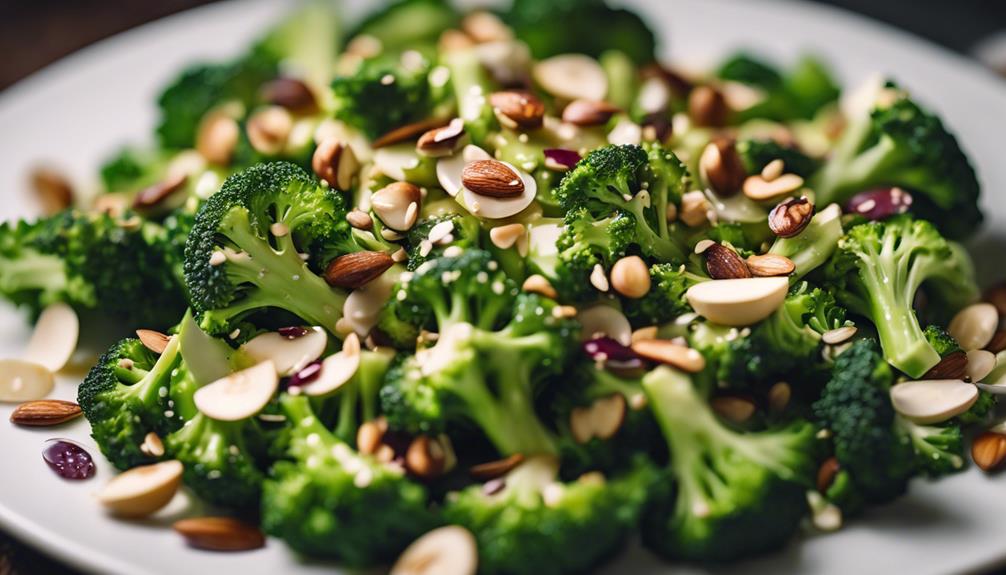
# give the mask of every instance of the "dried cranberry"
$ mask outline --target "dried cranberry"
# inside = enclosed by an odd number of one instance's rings
[[[95,466],[91,455],[80,446],[68,440],[54,439],[46,442],[46,446],[43,451],[43,459],[56,474],[65,479],[74,480],[82,480],[92,477],[95,473]]]
[[[555,163],[568,169],[572,168],[579,162],[581,158],[580,154],[573,150],[558,148],[551,148],[543,150],[546,160],[550,160]]]
[[[913,198],[909,193],[899,187],[883,187],[861,192],[855,195],[846,203],[845,212],[862,216],[872,221],[881,220],[907,212],[913,203]]]
[[[279,334],[289,339],[295,339],[303,336],[309,333],[309,329],[299,326],[289,326],[285,327],[280,327],[277,331]]]
[[[589,340],[583,343],[583,351],[596,361],[627,361],[640,359],[629,347],[623,345],[614,339],[609,337],[602,337]]]
[[[322,363],[320,360],[315,360],[288,378],[287,387],[294,387],[304,385],[317,379],[321,373]]]

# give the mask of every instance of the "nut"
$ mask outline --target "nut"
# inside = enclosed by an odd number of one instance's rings
[[[740,157],[736,150],[734,140],[725,138],[716,138],[704,148],[699,161],[699,172],[710,188],[718,195],[722,197],[729,197],[737,194],[741,189],[747,175]]]
[[[157,354],[162,354],[166,348],[170,340],[169,336],[155,330],[143,329],[138,329],[135,333],[143,345],[151,351]]]
[[[518,223],[514,223],[495,227],[489,230],[490,239],[495,246],[501,249],[507,249],[513,246],[516,241],[525,234],[526,230],[525,225]]]
[[[196,144],[196,149],[208,162],[219,165],[225,165],[229,164],[240,138],[240,129],[236,120],[222,111],[212,111],[203,118],[198,129]]]
[[[720,127],[725,124],[730,110],[722,93],[714,87],[707,85],[702,85],[694,88],[689,95],[688,102],[688,113],[694,124],[701,127]]]
[[[446,126],[431,129],[420,136],[416,145],[417,152],[428,157],[440,157],[450,155],[456,151],[465,133],[464,122],[459,118],[455,118]]]
[[[747,258],[747,265],[749,270],[753,276],[758,277],[788,276],[795,271],[795,265],[793,261],[784,256],[773,254],[765,254],[763,255],[752,255]]]
[[[997,367],[997,360],[996,355],[986,350],[972,350],[967,353],[967,367],[965,375],[968,381],[975,382],[981,382]]]
[[[0,364],[0,402],[21,402],[42,399],[51,392],[55,384],[53,372],[44,366],[37,363],[18,359],[1,359]]]
[[[68,179],[62,174],[54,169],[45,167],[37,167],[30,173],[30,184],[36,198],[41,205],[44,214],[49,215],[59,212],[71,206],[73,202],[73,189]]]
[[[792,396],[792,388],[787,382],[777,382],[770,387],[767,396],[769,408],[774,412],[782,412],[788,405]]]
[[[141,452],[148,456],[156,458],[162,457],[165,453],[165,448],[163,443],[159,436],[154,432],[149,432],[144,438],[144,440],[140,447]]]
[[[749,198],[755,201],[764,201],[773,200],[794,193],[803,187],[804,182],[803,178],[795,174],[784,174],[771,181],[767,181],[760,174],[747,177],[744,181],[743,186],[743,192]]]
[[[941,359],[939,363],[931,368],[922,378],[925,379],[959,379],[963,378],[967,371],[968,365],[968,357],[966,351],[958,350]]]
[[[438,52],[446,54],[448,53],[462,51],[471,49],[474,44],[473,40],[465,33],[459,30],[453,29],[446,29],[440,35],[437,46]]]
[[[447,125],[449,119],[443,118],[432,118],[398,127],[375,139],[371,146],[374,150],[417,138],[421,135],[430,130]]]
[[[150,515],[167,505],[175,495],[181,483],[183,470],[183,465],[177,459],[133,468],[114,477],[97,495],[98,500],[113,513],[120,516],[137,518]]]
[[[618,292],[628,298],[637,299],[641,298],[649,292],[651,285],[649,270],[643,260],[638,256],[628,256],[620,259],[613,265],[610,276],[610,285]]]
[[[972,458],[977,466],[984,471],[991,471],[1001,466],[1006,458],[1006,435],[994,432],[987,431],[976,437],[972,443],[971,452]]]
[[[590,100],[603,100],[609,90],[607,76],[598,62],[594,59],[582,54],[562,54],[536,62],[532,72],[534,79],[545,91],[556,97],[571,101],[581,97]]]
[[[603,267],[599,262],[593,266],[589,279],[591,285],[601,292],[607,292],[610,288],[610,282]]]
[[[406,182],[394,182],[374,193],[371,199],[371,206],[373,211],[387,227],[395,231],[404,232],[411,228],[415,223],[418,216],[418,211],[422,201],[422,194],[419,188],[413,184]]]
[[[413,440],[407,449],[405,457],[405,468],[413,475],[422,479],[432,479],[439,476],[446,471],[447,463],[447,452],[438,439],[424,435],[420,435]]]
[[[485,481],[504,476],[524,461],[524,457],[521,453],[516,453],[502,459],[475,465],[469,469],[469,474],[475,479],[481,481]]]
[[[214,551],[240,551],[260,548],[265,545],[265,538],[263,534],[257,527],[230,517],[200,517],[180,520],[174,523],[173,528],[176,532],[183,536],[189,545],[196,548]]]
[[[825,344],[832,345],[838,345],[845,342],[855,335],[858,330],[855,326],[850,325],[828,330],[822,334],[821,339]]]
[[[768,217],[768,224],[773,233],[778,237],[787,238],[795,236],[804,230],[814,216],[815,206],[806,196],[786,199],[773,208]]]
[[[527,278],[522,285],[522,290],[529,293],[535,293],[551,299],[555,299],[559,296],[550,283],[544,276],[537,274],[533,274]]]
[[[179,173],[172,176],[170,175],[164,180],[148,187],[138,192],[133,201],[132,207],[139,211],[152,211],[164,205],[164,203],[176,193],[183,189],[188,179],[187,175],[183,173]]]
[[[482,10],[468,13],[461,21],[461,30],[477,43],[499,42],[511,40],[513,36],[512,30],[503,23],[495,14]]]
[[[702,354],[696,350],[669,340],[657,339],[645,339],[631,343],[631,349],[640,356],[653,361],[667,364],[689,373],[696,373],[701,371],[705,368],[706,362]]]
[[[390,255],[385,252],[369,251],[347,253],[331,261],[325,271],[324,278],[329,285],[348,289],[355,289],[367,284],[380,276],[392,266],[394,262]]]
[[[1006,330],[1001,330],[996,332],[991,340],[985,349],[995,354],[997,354],[1006,349]]]
[[[469,531],[459,526],[446,526],[429,531],[410,545],[401,555],[390,570],[390,575],[475,575],[478,562],[477,546],[475,538]]]
[[[891,403],[895,411],[911,421],[921,424],[930,424],[945,421],[968,410],[978,398],[979,391],[976,385],[959,380],[948,379],[944,380],[928,380],[910,381],[896,384],[890,390]]]
[[[992,339],[998,329],[999,317],[996,307],[992,304],[983,302],[970,305],[958,312],[951,321],[948,327],[949,333],[956,339],[963,350],[967,351],[985,348]]]
[[[373,227],[373,220],[369,214],[359,209],[354,209],[347,214],[346,218],[352,227],[363,230],[371,230]]]
[[[59,400],[36,400],[26,402],[17,406],[10,416],[10,422],[16,425],[25,426],[51,426],[60,424],[78,417],[82,412],[80,407],[76,403]]]
[[[715,397],[709,402],[714,412],[731,422],[738,424],[746,422],[754,415],[756,408],[755,404],[748,398],[729,395]]]
[[[21,356],[22,360],[38,364],[53,372],[58,372],[67,364],[76,350],[80,329],[80,321],[72,307],[62,302],[57,302],[47,306],[38,317],[31,337]]]
[[[497,198],[509,198],[519,196],[524,192],[524,184],[519,174],[502,162],[495,160],[478,160],[465,165],[462,174],[462,183],[465,188],[476,194]]]
[[[995,306],[1000,316],[1006,316],[1006,283],[1000,283],[985,292],[983,299]]]
[[[260,91],[262,100],[270,104],[275,105],[300,114],[308,114],[317,110],[317,102],[313,92],[307,84],[299,79],[288,77],[281,77],[264,84]]]
[[[490,95],[489,102],[493,109],[496,116],[502,125],[512,129],[519,128],[530,129],[539,128],[542,124],[545,112],[545,105],[538,97],[529,92],[513,90],[495,92]]]
[[[752,274],[745,262],[735,251],[719,243],[714,243],[704,250],[707,271],[712,278],[717,280],[751,278]]]
[[[620,393],[616,393],[596,400],[589,406],[574,407],[571,411],[569,421],[570,429],[575,440],[581,444],[585,444],[595,437],[601,440],[607,440],[614,436],[622,426],[626,412],[626,400]]]
[[[376,453],[382,444],[383,438],[387,430],[387,422],[383,417],[374,420],[365,422],[359,427],[356,437],[357,450],[361,453],[367,455],[371,455]]]
[[[254,113],[247,121],[246,130],[249,142],[254,150],[266,156],[273,156],[278,154],[282,151],[293,128],[293,117],[287,109],[279,106],[270,106]]]
[[[783,160],[778,158],[771,161],[762,168],[761,177],[766,181],[770,182],[775,180],[782,175],[785,165]]]
[[[702,191],[691,191],[686,193],[682,196],[680,213],[679,216],[682,222],[689,227],[697,227],[703,225],[708,219],[708,212],[712,207]]]
[[[336,189],[343,191],[349,190],[352,184],[352,180],[359,168],[359,163],[351,147],[343,143],[336,138],[327,138],[319,143],[312,157],[312,169],[318,177]]]
[[[606,124],[615,114],[619,112],[619,108],[609,103],[602,101],[595,101],[582,99],[578,99],[571,102],[563,109],[562,116],[562,120],[569,123],[580,126],[596,126]]]
[[[825,460],[818,469],[816,480],[816,488],[822,494],[827,492],[841,468],[837,459],[833,456]]]
[[[724,325],[737,327],[748,326],[766,318],[781,306],[789,289],[789,280],[784,277],[776,277],[762,278],[752,278],[704,281],[690,287],[686,293],[686,299],[696,312],[712,322]]]

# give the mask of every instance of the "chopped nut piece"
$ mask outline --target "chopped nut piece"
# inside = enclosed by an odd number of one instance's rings
[[[524,461],[524,455],[517,453],[502,459],[479,464],[472,466],[469,470],[469,474],[475,479],[481,481],[486,481],[504,476]]]
[[[176,532],[183,536],[188,544],[193,547],[213,551],[241,551],[262,548],[265,544],[265,536],[257,527],[234,518],[226,517],[199,517],[180,520],[174,523],[173,528]]]
[[[521,289],[526,292],[539,294],[552,299],[556,299],[558,294],[545,277],[538,274],[534,274],[525,279]]]
[[[480,10],[467,14],[461,21],[461,30],[477,43],[484,43],[506,41],[513,39],[513,31],[501,21],[499,17],[492,13],[484,10]]]
[[[422,200],[421,190],[413,184],[406,182],[395,182],[375,192],[371,199],[371,206],[373,211],[387,227],[394,231],[403,232],[411,228],[415,223]]]
[[[405,467],[413,475],[422,479],[430,479],[440,476],[446,469],[446,451],[437,438],[422,435],[417,437],[410,443],[405,456]]]
[[[788,405],[792,394],[792,390],[789,384],[785,382],[778,382],[769,389],[768,396],[768,401],[770,409],[775,412],[782,412]]]
[[[697,227],[703,225],[708,219],[708,212],[712,208],[702,191],[692,191],[685,193],[682,197],[679,217],[688,227]]]
[[[240,138],[240,129],[236,120],[222,111],[212,111],[202,119],[197,133],[196,150],[210,163],[225,166],[229,164]]]
[[[293,127],[293,118],[288,110],[279,106],[270,106],[254,113],[248,120],[246,130],[249,142],[256,151],[267,156],[273,156],[280,153],[285,146]]]
[[[713,410],[722,417],[734,423],[743,423],[751,418],[754,414],[756,408],[753,402],[746,398],[735,396],[719,396],[713,398],[710,403]]]
[[[489,98],[490,105],[492,106],[497,117],[504,126],[513,129],[517,128],[532,129],[541,127],[545,112],[545,105],[538,97],[529,92],[514,90],[493,92]]]
[[[375,139],[371,146],[374,150],[407,141],[413,140],[430,130],[444,126],[449,122],[449,118],[431,118],[399,127]]]
[[[490,239],[495,246],[501,249],[509,249],[526,231],[525,225],[518,223],[496,226],[489,231]]]
[[[610,283],[602,264],[595,264],[589,277],[591,285],[601,292],[607,292],[610,287]]]
[[[370,215],[365,212],[358,209],[354,209],[347,214],[346,218],[352,227],[363,230],[371,230],[373,227],[373,221]]]
[[[631,349],[638,355],[650,360],[668,364],[689,373],[698,373],[705,368],[706,362],[702,354],[696,350],[669,340],[659,339],[645,339],[631,343]]]
[[[359,169],[360,165],[351,147],[345,144],[336,138],[327,138],[318,144],[312,158],[312,168],[316,175],[333,187],[342,191],[349,190],[352,184],[352,180]]]
[[[595,101],[582,99],[578,99],[571,102],[563,109],[562,116],[562,120],[569,123],[580,126],[596,126],[606,124],[614,115],[620,111],[617,107],[609,103],[602,101]]]
[[[769,227],[776,236],[784,238],[794,237],[804,230],[813,218],[816,206],[806,197],[786,199],[773,208],[768,217]]]
[[[977,466],[984,471],[992,471],[1000,467],[1006,459],[1006,435],[994,432],[987,431],[975,438],[972,444],[971,452],[972,458]]]
[[[744,194],[749,198],[755,201],[759,201],[774,200],[793,193],[799,190],[803,187],[804,181],[802,177],[794,174],[784,174],[771,181],[767,181],[760,175],[749,176],[744,180],[743,189]]]
[[[440,157],[450,155],[456,151],[460,145],[465,134],[464,123],[460,118],[455,118],[446,126],[431,129],[420,136],[416,145],[417,152],[428,157]]]
[[[816,487],[819,492],[823,494],[830,488],[836,476],[840,469],[840,464],[836,458],[833,456],[825,460],[821,465],[818,470],[816,481]]]
[[[784,160],[776,159],[765,165],[761,172],[761,177],[768,182],[772,182],[781,176],[785,168]]]

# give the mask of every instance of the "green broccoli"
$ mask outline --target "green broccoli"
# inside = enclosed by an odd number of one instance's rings
[[[301,257],[301,253],[332,253],[326,246],[347,244],[351,230],[345,218],[345,200],[326,186],[319,184],[293,164],[278,162],[256,165],[227,179],[222,188],[200,208],[186,246],[184,270],[193,305],[199,313],[201,327],[212,334],[228,333],[248,314],[268,308],[279,308],[332,332],[340,316],[347,293],[330,287]]]
[[[414,270],[426,261],[439,257],[447,246],[457,246],[464,249],[472,247],[479,248],[481,241],[481,224],[476,217],[462,213],[450,213],[444,215],[429,217],[418,222],[407,232],[405,248],[409,255],[407,266],[408,270]],[[445,237],[435,244],[431,243],[429,247],[424,247],[434,226],[445,225],[445,221],[450,223],[449,237]]]
[[[274,464],[264,486],[262,505],[262,527],[269,534],[281,538],[295,551],[313,556],[330,557],[352,567],[371,566],[391,559],[417,537],[438,524],[437,518],[428,507],[426,489],[406,478],[402,467],[379,463],[371,457],[359,454],[325,427],[314,413],[307,397],[283,394],[280,399],[282,410],[292,426],[286,457]]]
[[[380,401],[379,395],[386,374],[394,358],[394,354],[384,350],[377,351],[361,350],[360,365],[351,379],[339,387],[317,407],[320,420],[336,422],[332,431],[337,438],[349,444],[355,443],[357,431],[362,423],[376,419],[379,415]]]
[[[105,192],[134,192],[157,181],[161,176],[163,171],[167,164],[167,159],[162,153],[130,147],[125,147],[119,151],[105,162],[100,169],[100,175]]]
[[[836,287],[836,298],[852,312],[871,319],[876,326],[885,356],[890,363],[911,377],[920,377],[940,361],[940,355],[927,340],[912,308],[916,293],[923,284],[938,286],[945,307],[949,310],[958,309],[977,297],[977,288],[970,273],[971,265],[965,253],[953,249],[948,241],[928,222],[901,215],[883,222],[871,222],[855,226],[841,239],[826,272],[829,282]]]
[[[735,147],[747,174],[759,174],[771,162],[778,159],[783,161],[786,172],[798,175],[805,179],[810,177],[820,166],[820,160],[808,156],[796,148],[782,145],[773,140],[763,139],[745,139],[737,142]]]
[[[633,325],[642,326],[663,324],[677,317],[693,311],[685,299],[685,294],[690,287],[709,278],[672,264],[656,264],[650,267],[651,288],[645,296],[639,299],[622,299],[623,311]]]
[[[549,279],[554,288],[565,298],[577,300],[589,299],[597,294],[589,279],[594,268],[599,265],[607,270],[630,249],[637,230],[634,217],[622,214],[595,219],[585,207],[571,209],[566,215],[562,231],[555,243],[559,255],[552,270],[547,270],[536,261],[532,261],[532,267]]]
[[[735,431],[720,422],[687,375],[662,365],[644,376],[642,383],[651,409],[665,436],[671,456],[666,480],[656,484],[643,516],[642,535],[644,544],[664,557],[702,561],[723,561],[751,555],[778,547],[795,534],[806,511],[805,491],[816,468],[814,427],[806,421],[796,421],[782,428],[746,433]]]
[[[787,257],[795,263],[795,270],[791,277],[791,281],[796,282],[817,268],[826,263],[835,251],[843,234],[842,216],[841,209],[836,205],[831,205],[814,215],[808,226],[795,236],[777,238],[769,249],[768,253]]]
[[[979,227],[983,217],[978,206],[979,185],[974,170],[955,138],[944,126],[938,117],[928,112],[890,83],[877,98],[872,107],[859,117],[849,118],[849,124],[827,162],[810,182],[810,187],[816,190],[818,204],[843,203],[857,193],[881,186],[899,186],[911,191],[914,202],[911,210],[921,217],[932,221],[950,238],[966,237]]]
[[[823,107],[837,100],[840,90],[824,64],[813,56],[804,56],[798,61],[792,70],[785,74],[751,54],[742,52],[732,56],[721,64],[716,74],[720,79],[743,83],[762,92],[763,96],[759,101],[747,108],[736,112],[734,120],[738,123],[757,118],[779,121],[810,119]]]
[[[461,17],[446,0],[398,0],[368,15],[363,21],[356,25],[348,36],[352,38],[364,35],[377,39],[385,52],[396,53],[406,49],[428,48],[435,45],[441,33],[446,29],[455,27]]]
[[[332,93],[334,97],[335,117],[358,129],[371,138],[376,138],[400,126],[427,118],[432,110],[433,104],[427,77],[430,70],[430,63],[424,59],[421,65],[407,67],[389,57],[380,57],[362,62],[357,70],[350,75],[336,77],[332,83]]]
[[[942,358],[955,352],[962,351],[958,343],[946,329],[937,325],[933,324],[926,327],[923,333],[926,340],[940,356]]]
[[[684,249],[667,222],[667,207],[671,204],[678,204],[687,184],[688,177],[686,169],[674,155],[657,144],[646,144],[645,147],[626,145],[618,146],[610,145],[592,151],[566,175],[554,193],[565,211],[585,209],[593,219],[602,220],[616,215],[633,219],[635,229],[631,242],[646,256],[664,263],[683,263],[685,259]]]

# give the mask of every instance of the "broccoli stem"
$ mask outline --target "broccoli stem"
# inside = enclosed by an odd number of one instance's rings
[[[647,209],[638,194],[627,202],[622,202],[622,207],[634,217],[641,242],[645,241],[649,245],[643,246],[652,256],[662,262],[681,262],[685,260],[685,255],[682,249],[674,241],[667,239],[669,235],[666,218],[659,218],[657,233],[649,226],[646,214]],[[663,206],[661,214],[666,214],[666,202],[662,202]]]
[[[169,381],[171,371],[176,367],[180,360],[178,337],[172,337],[167,346],[157,360],[151,370],[145,373],[140,380],[128,387],[125,394],[135,396],[143,405],[150,405],[154,404],[162,388],[162,383]],[[117,366],[116,374],[123,370]]]
[[[829,160],[814,176],[811,187],[815,191],[815,195],[818,205],[827,205],[843,201],[842,195],[849,191],[844,189],[852,182],[860,181],[846,174],[870,131],[870,121],[868,113],[865,118],[859,119],[848,126],[833,151]]]
[[[834,252],[843,233],[843,229],[841,221],[841,209],[836,205],[832,204],[814,216],[806,228],[797,235],[789,238],[778,238],[769,249],[769,253],[787,257],[796,264],[795,270],[791,277],[791,284],[795,284],[808,273],[820,266],[829,259]]]
[[[63,260],[57,256],[38,253],[31,253],[15,259],[0,258],[0,293],[13,294],[29,290],[37,290],[45,294],[58,294],[66,289],[68,281]]]
[[[488,102],[488,96],[493,90],[485,71],[473,50],[460,50],[446,55],[446,65],[450,71],[458,110],[458,115],[464,122],[465,130],[470,136],[474,144],[479,145],[484,141],[495,122],[493,111]]]

